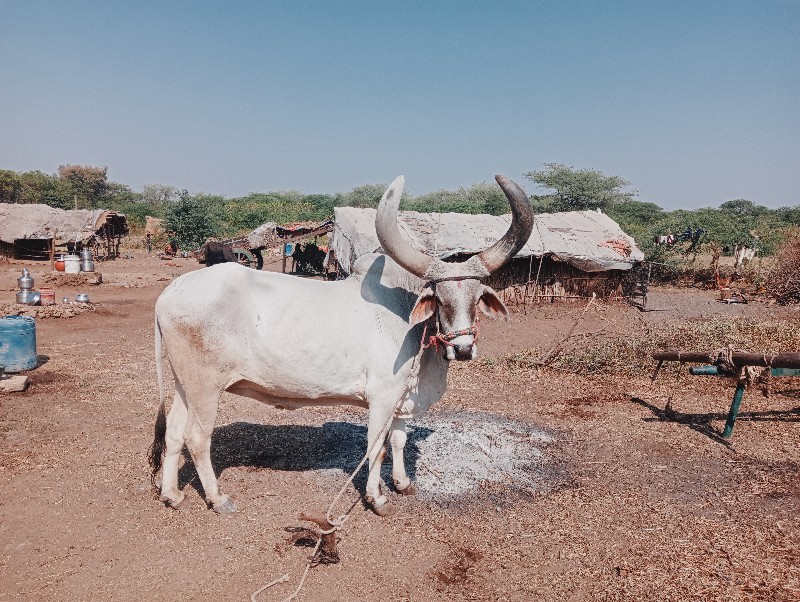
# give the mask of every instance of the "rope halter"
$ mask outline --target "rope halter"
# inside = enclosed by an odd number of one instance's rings
[[[479,330],[478,326],[479,324],[477,317],[475,324],[466,329],[446,333],[438,332],[434,335],[427,336],[427,341],[426,343],[427,327],[427,322],[424,328],[421,343],[422,350],[433,346],[438,353],[440,345],[451,347],[456,346],[451,341],[460,336],[471,335],[474,337],[474,341],[477,341]],[[437,329],[438,327],[438,319],[437,321]]]

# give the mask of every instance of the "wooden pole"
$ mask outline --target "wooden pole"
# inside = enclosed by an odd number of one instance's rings
[[[733,365],[738,368],[749,366],[784,368],[800,368],[800,353],[785,353],[775,354],[740,352],[735,351],[731,353],[730,360]],[[659,361],[675,361],[693,363],[715,363],[718,359],[713,352],[696,352],[668,349],[653,353],[653,359]]]
[[[49,248],[49,256],[52,270],[55,270],[55,261],[54,257],[55,251],[55,242],[57,234],[57,229],[53,229],[53,236],[50,241]]]

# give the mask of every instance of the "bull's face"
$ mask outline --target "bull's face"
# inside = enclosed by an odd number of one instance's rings
[[[497,242],[462,263],[448,263],[410,245],[401,234],[398,227],[399,205],[405,181],[401,175],[392,183],[383,195],[376,214],[376,230],[382,248],[397,263],[416,276],[428,282],[410,316],[410,324],[418,324],[436,315],[437,340],[444,345],[447,360],[473,360],[477,354],[476,339],[478,310],[492,317],[508,318],[508,310],[492,289],[481,284],[481,279],[486,277],[510,260],[527,242],[533,227],[533,214],[529,199],[522,189],[509,179],[499,175],[495,178],[509,201],[513,217],[509,229]]]
[[[508,310],[492,288],[484,285],[476,278],[451,280],[430,284],[421,294],[412,312],[409,320],[412,325],[424,322],[435,315],[438,331],[437,336],[443,347],[446,360],[474,360],[477,356],[477,336],[478,310],[489,317],[507,320],[509,316]]]

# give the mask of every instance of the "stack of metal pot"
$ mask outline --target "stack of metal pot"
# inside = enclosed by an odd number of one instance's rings
[[[80,267],[80,271],[85,272],[94,272],[95,268],[94,263],[92,259],[92,252],[90,248],[86,247],[81,250],[80,254],[81,260]]]
[[[17,278],[18,284],[20,290],[16,293],[16,302],[20,304],[35,305],[40,301],[40,293],[33,290],[34,280],[32,277],[28,268],[23,268],[21,276]]]

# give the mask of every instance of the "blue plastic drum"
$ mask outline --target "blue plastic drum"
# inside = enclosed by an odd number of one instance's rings
[[[0,319],[0,365],[5,365],[5,372],[12,373],[33,369],[37,366],[36,337],[36,324],[33,318],[25,316],[7,316]]]

